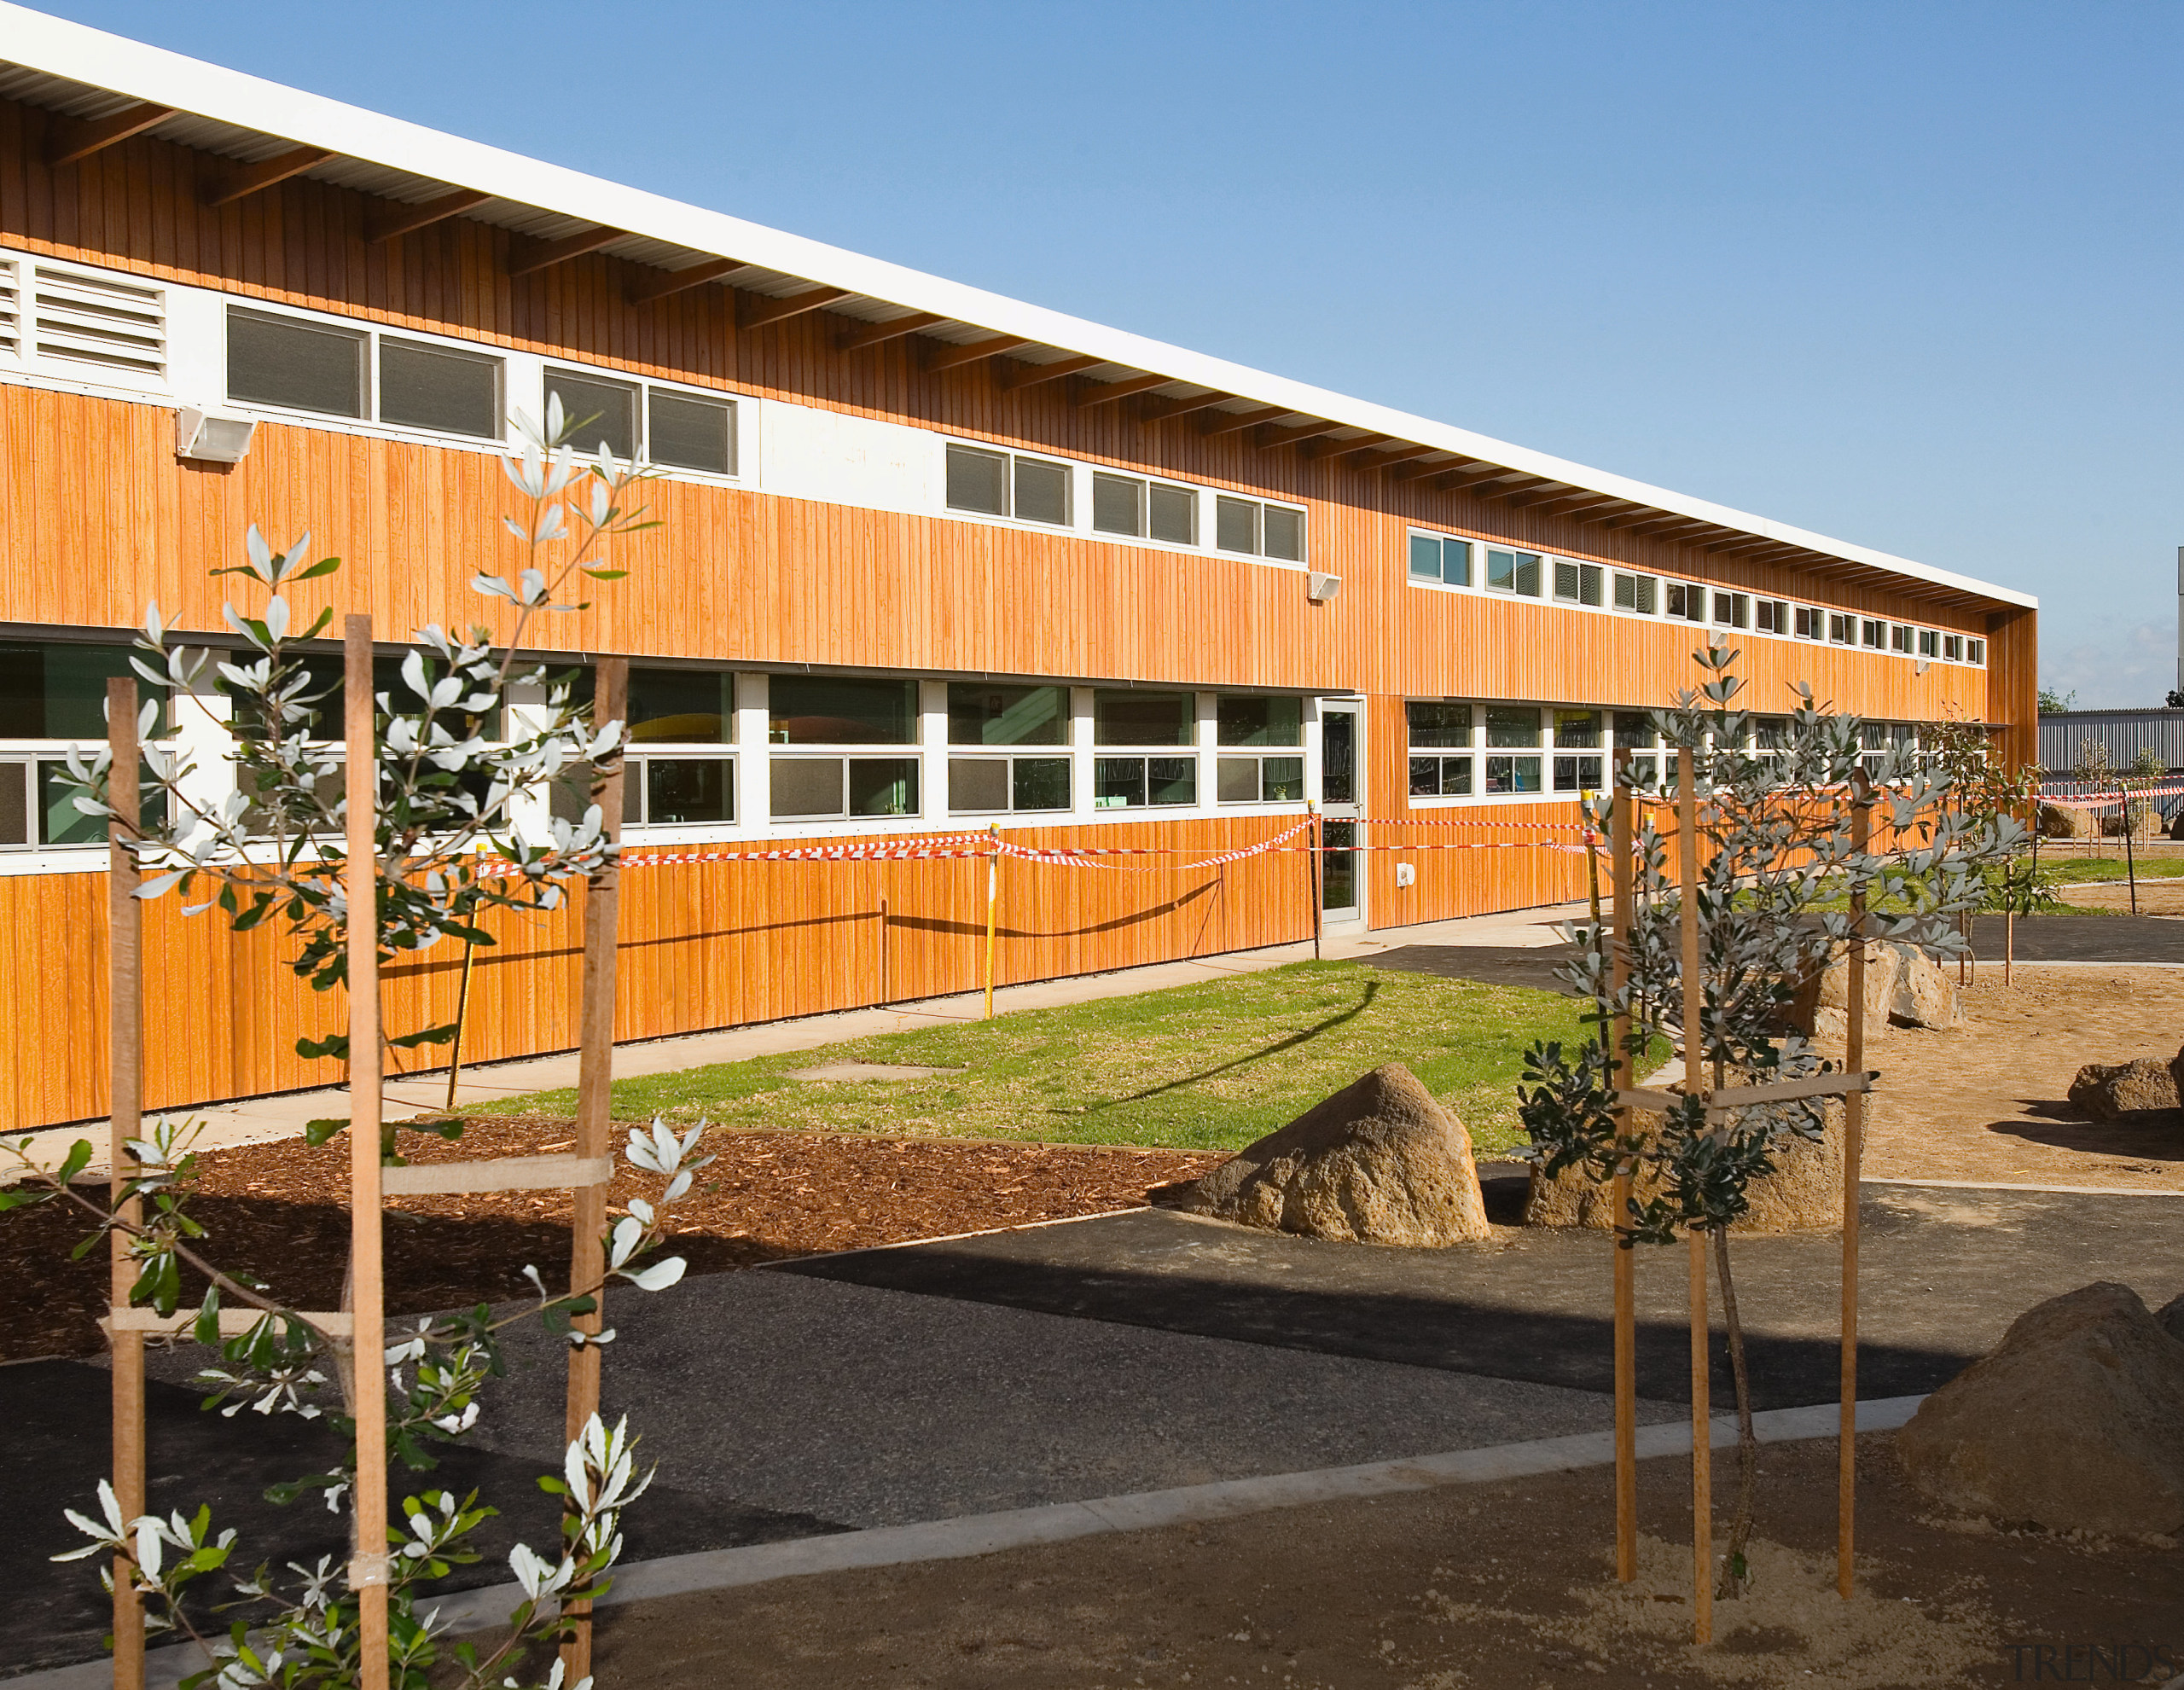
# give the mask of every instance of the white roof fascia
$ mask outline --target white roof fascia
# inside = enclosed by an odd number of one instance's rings
[[[1427,445],[1946,588],[2035,609],[2037,597],[1608,473],[1469,431],[1164,343],[270,82],[0,0],[0,58],[50,74],[401,171],[874,298],[1310,415]]]

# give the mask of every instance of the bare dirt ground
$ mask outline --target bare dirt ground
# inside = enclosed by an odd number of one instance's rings
[[[1863,1169],[1873,1176],[2184,1192],[2184,1112],[2162,1112],[2129,1122],[2094,1123],[2065,1101],[2071,1078],[2086,1062],[2119,1062],[2140,1056],[2173,1059],[2184,1036],[2184,968],[2018,964],[2006,989],[2000,965],[1987,961],[1962,995],[1965,1024],[1945,1032],[1892,1028],[1869,1043],[1871,1065],[1884,1073]]]
[[[2123,1679],[2158,1684],[2184,1668],[2184,1553],[2175,1548],[2070,1541],[1937,1518],[1903,1480],[1885,1433],[1860,1440],[1861,1594],[1847,1604],[1833,1592],[1835,1445],[1828,1440],[1763,1449],[1756,1591],[1716,1608],[1716,1644],[1690,1647],[1688,1466],[1681,1457],[1641,1464],[1641,1580],[1620,1588],[1611,1578],[1612,1475],[1604,1468],[1084,1539],[964,1559],[810,1577],[630,1604],[601,1617],[601,1681],[643,1683],[651,1690],[866,1690],[866,1687],[1019,1687],[1257,1686],[1333,1690],[1468,1690],[1468,1687],[1799,1687],[1995,1686],[2062,1679],[2066,1660],[2087,1682],[2088,1645],[2132,1647]],[[1734,1453],[1716,1452],[1715,1497],[1732,1490]]]
[[[2166,877],[2138,880],[2135,913],[2143,915],[2184,918],[2184,878]],[[2133,913],[2130,885],[2099,882],[2065,886],[2059,891],[2063,901],[2077,909]]]

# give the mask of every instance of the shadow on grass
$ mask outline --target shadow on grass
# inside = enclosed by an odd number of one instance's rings
[[[1258,1050],[1219,1065],[1134,1094],[1051,1113],[1087,1114],[1142,1101],[1210,1079],[1305,1044],[1366,1012],[1380,990],[1380,981],[1368,981],[1357,1002],[1316,1025],[1290,1035]]]

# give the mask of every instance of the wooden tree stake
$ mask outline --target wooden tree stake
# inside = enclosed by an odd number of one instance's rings
[[[590,878],[585,900],[579,1031],[579,1082],[574,1153],[580,1159],[611,1157],[613,1050],[615,1016],[619,865],[612,855]],[[571,1288],[573,1293],[601,1287],[606,1269],[604,1245],[608,1186],[580,1186],[572,1193]],[[573,1443],[600,1408],[601,1350],[586,1343],[569,1350],[565,1437]],[[627,721],[628,660],[611,656],[599,660],[595,671],[594,725]],[[595,779],[592,795],[602,811],[602,829],[608,841],[619,844],[622,828],[625,761],[618,752]],[[592,1638],[589,1602],[571,1602],[562,1611],[577,1620],[575,1629],[561,1645],[566,1683],[575,1685],[590,1674]],[[592,1335],[603,1330],[603,1308],[572,1319],[572,1327]]]
[[[381,1039],[377,953],[376,756],[371,618],[351,613],[345,619],[346,864],[350,1057],[351,1186],[351,1413],[356,1426],[355,1542],[348,1577],[359,1597],[362,1690],[387,1690],[389,1679],[387,1494],[381,1193]]]
[[[1308,801],[1308,816],[1310,819],[1309,851],[1306,856],[1315,961],[1321,960],[1324,924],[1324,824],[1316,801]]]
[[[466,939],[456,1010],[454,1035],[450,1049],[450,1065],[444,1108],[450,1112],[455,1109],[461,1069],[462,1045],[475,955],[475,944]]]
[[[1693,1565],[1694,1641],[1701,1646],[1711,1642],[1711,1414],[1708,1278],[1705,1232],[1696,1227],[1688,1232]],[[1696,813],[1694,754],[1687,746],[1678,752],[1678,792],[1682,948],[1682,1014],[1687,1096],[1704,1093],[1702,1024],[1705,986],[1700,970],[1700,939],[1698,905],[1699,855]]]
[[[1636,1527],[1635,1250],[1618,1236],[1613,1252],[1613,1280],[1616,1541],[1617,1577],[1623,1583],[1636,1578]],[[1612,852],[1610,942],[1612,987],[1618,1000],[1629,979],[1629,939],[1635,923],[1635,799],[1629,784],[1630,752],[1622,748],[1614,753],[1614,779],[1610,846]],[[1611,1084],[1623,1090],[1639,1077],[1623,1073],[1629,1060],[1630,1016],[1618,1012],[1612,1023]],[[1612,1214],[1618,1226],[1629,1219],[1633,1182],[1629,1169],[1619,1164],[1612,1182]],[[1625,1106],[1616,1111],[1618,1133],[1629,1135],[1632,1112]]]
[[[1311,842],[1308,835],[1306,846],[1300,853],[1305,871],[1303,884],[1306,895],[1307,924],[1314,946],[1315,960],[1319,959],[1321,941],[1318,915],[1319,889],[1317,853],[1310,848]],[[1312,809],[1308,800],[1308,816]]]
[[[107,682],[107,712],[111,756],[108,889],[110,1080],[110,1196],[114,1207],[131,1224],[142,1221],[142,1200],[121,1201],[129,1165],[128,1141],[141,1136],[142,1099],[142,903],[136,895],[140,879],[135,857],[127,846],[140,822],[141,804],[136,682],[119,677]],[[147,1507],[144,1334],[110,1323],[113,1486],[125,1522],[142,1516]],[[113,1572],[113,1681],[118,1690],[142,1690],[145,1647],[142,1605],[126,1558],[117,1558]],[[125,1234],[117,1228],[110,1233],[110,1307],[125,1310],[136,1275]]]
[[[1864,1094],[1855,1090],[1844,1096],[1844,1120],[1840,1331],[1840,1401],[1838,1433],[1838,1588],[1845,1600],[1853,1594],[1856,1428],[1860,1170],[1862,1161]],[[1864,1071],[1866,901],[1862,891],[1853,894],[1850,909],[1851,930],[1847,965],[1848,1010],[1844,1069],[1853,1074]],[[1851,849],[1862,855],[1869,845],[1871,808],[1869,781],[1862,769],[1852,779]]]
[[[995,1014],[994,1002],[998,900],[999,823],[990,824],[990,845],[987,897],[985,966],[985,1019],[991,1020]]]

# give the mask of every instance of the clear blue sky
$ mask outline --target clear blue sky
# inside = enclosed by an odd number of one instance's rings
[[[2146,4],[1159,4],[540,3],[149,4],[142,0],[46,0],[59,14],[316,91],[2041,595],[2043,680],[2092,704],[2158,704],[2174,681],[2179,500],[2179,183],[2184,183],[2184,9]]]

